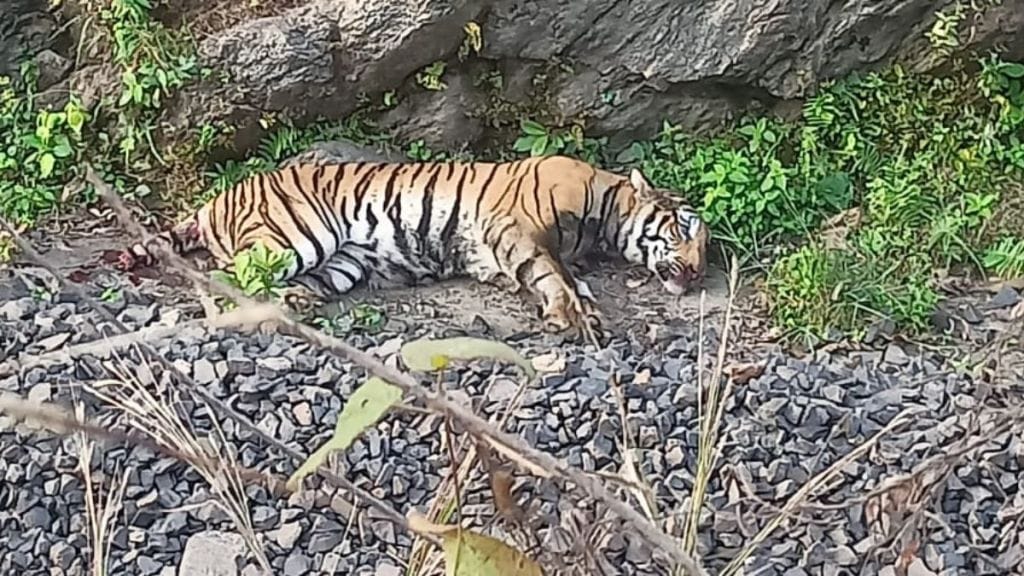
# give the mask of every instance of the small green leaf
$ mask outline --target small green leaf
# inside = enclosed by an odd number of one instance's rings
[[[1024,64],[1016,62],[1009,62],[1004,64],[1002,71],[1007,76],[1011,78],[1024,78]]]
[[[531,156],[543,156],[548,147],[548,136],[544,135],[544,136],[537,137],[534,141],[530,151]]]
[[[522,120],[521,125],[521,130],[526,134],[534,136],[543,136],[547,134],[547,129],[543,125],[531,120]]]
[[[338,418],[334,435],[311,455],[287,481],[286,486],[290,491],[296,491],[302,480],[317,470],[331,453],[344,450],[361,434],[367,429],[375,425],[402,396],[402,390],[376,377],[372,377],[356,390],[346,403]]]
[[[68,125],[75,134],[80,134],[86,120],[86,116],[82,109],[76,105],[69,102],[65,108],[67,116],[67,121]]]
[[[530,136],[524,136],[518,138],[515,142],[513,147],[514,151],[519,152],[527,152],[531,150],[533,145],[534,137]]]
[[[742,171],[734,170],[729,173],[728,178],[731,182],[740,184],[744,184],[749,183],[749,179],[747,175]]]
[[[511,347],[501,342],[469,337],[457,337],[444,339],[420,339],[404,344],[401,349],[402,360],[410,370],[427,372],[435,370],[440,358],[444,358],[446,362],[452,360],[469,360],[487,358],[513,363],[521,368],[531,377],[536,375],[532,364]]]
[[[51,153],[45,153],[39,158],[40,176],[44,178],[49,177],[52,173],[55,166],[56,159]]]

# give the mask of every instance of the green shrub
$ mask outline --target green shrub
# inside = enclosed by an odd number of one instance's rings
[[[22,225],[30,225],[54,208],[60,200],[62,190],[82,148],[83,130],[88,120],[86,113],[73,98],[59,111],[37,109],[35,101],[35,70],[31,65],[22,66],[21,81],[16,83],[7,77],[0,77],[0,214]]]
[[[101,21],[108,27],[113,47],[112,59],[121,69],[121,92],[115,108],[117,119],[117,132],[115,146],[126,169],[142,160],[136,157],[137,152],[148,149],[158,161],[163,162],[153,143],[152,133],[156,125],[156,118],[163,103],[169,96],[201,75],[192,39],[182,31],[170,30],[152,18],[150,13],[155,3],[148,0],[111,0],[100,13]]]
[[[826,217],[847,207],[852,197],[847,174],[803,165],[792,160],[795,155],[793,127],[763,118],[743,125],[723,137],[709,141],[692,138],[677,127],[667,123],[655,142],[634,144],[630,156],[639,161],[643,170],[656,185],[678,191],[699,209],[717,237],[739,251],[746,258],[759,256],[764,248],[788,239],[803,237]]]
[[[600,164],[601,150],[606,143],[606,138],[597,139],[585,137],[582,126],[578,124],[574,124],[567,128],[550,128],[532,120],[524,119],[520,121],[520,135],[513,144],[513,151],[519,153],[528,153],[532,156],[543,156],[561,154],[577,157],[593,164]]]
[[[1024,71],[1022,65],[990,59],[983,61],[975,82],[965,70],[944,78],[905,75],[899,68],[837,83],[810,101],[805,110],[804,148],[812,150],[819,164],[850,173],[856,190],[864,190],[859,201],[863,211],[863,226],[842,249],[834,249],[830,262],[842,262],[846,272],[832,275],[857,284],[840,288],[832,281],[833,297],[828,308],[808,310],[817,304],[795,302],[796,286],[815,280],[809,274],[798,274],[800,260],[782,260],[772,269],[769,293],[776,318],[788,328],[804,327],[820,333],[829,328],[855,332],[874,318],[888,318],[909,331],[923,330],[938,298],[931,279],[934,268],[954,268],[968,272],[989,269],[1002,274],[1011,273],[1016,260],[1013,241],[1007,239],[980,255],[990,232],[986,227],[1000,204],[1003,189],[1021,180],[1021,95],[1018,74]],[[853,308],[867,312],[861,319],[849,312]],[[819,290],[828,291],[830,282],[825,280]]]
[[[789,332],[822,335],[834,329],[856,334],[876,318],[889,318],[910,332],[925,328],[937,299],[932,280],[936,268],[1011,275],[1020,270],[1024,240],[1019,229],[992,230],[993,216],[1004,208],[1003,191],[1024,183],[1024,65],[991,57],[981,60],[975,73],[961,66],[945,77],[909,74],[897,67],[828,84],[805,103],[800,121],[789,124],[767,119],[749,120],[715,139],[695,138],[668,124],[655,141],[634,144],[627,158],[637,161],[655,184],[676,190],[699,208],[717,237],[745,258],[764,258],[769,249],[794,245],[790,252],[770,266],[767,286],[774,317]],[[825,219],[851,207],[859,207],[859,224],[838,244],[820,241],[817,231]],[[1024,216],[1004,219],[1009,223],[1024,221]]]
[[[985,250],[983,257],[983,263],[986,269],[1001,278],[1019,278],[1024,277],[1024,238],[1004,237],[994,243]]]

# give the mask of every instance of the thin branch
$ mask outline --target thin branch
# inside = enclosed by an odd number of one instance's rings
[[[517,453],[537,468],[552,471],[581,491],[601,501],[654,548],[662,552],[690,574],[705,575],[704,571],[693,557],[683,551],[679,543],[614,495],[600,481],[529,445],[521,438],[498,430],[461,404],[450,400],[446,394],[433,392],[421,385],[410,375],[385,365],[378,359],[340,340],[291,319],[277,306],[258,303],[232,287],[200,274],[180,256],[170,250],[160,242],[152,242],[164,263],[193,282],[197,287],[235,301],[239,306],[262,309],[266,315],[266,321],[288,334],[347,358],[366,369],[372,374],[398,387],[405,393],[421,401],[429,408],[439,414],[448,413],[470,433],[487,439],[495,445]],[[137,237],[147,240],[153,238],[134,219],[110,187],[100,179],[91,166],[85,165],[85,178],[113,209],[125,227]]]
[[[101,358],[106,358],[116,351],[142,341],[159,341],[179,334],[182,330],[203,325],[203,321],[190,321],[172,326],[148,326],[132,332],[119,334],[63,347],[53,351],[35,355],[25,354],[19,355],[18,361],[22,369],[38,366],[47,367],[52,365],[69,363],[84,356],[89,355]]]

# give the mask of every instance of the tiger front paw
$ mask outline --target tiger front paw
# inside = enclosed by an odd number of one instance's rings
[[[607,337],[603,329],[603,323],[601,315],[589,300],[574,298],[566,298],[548,307],[542,314],[544,330],[551,333],[565,333],[579,341],[588,341],[597,345]]]

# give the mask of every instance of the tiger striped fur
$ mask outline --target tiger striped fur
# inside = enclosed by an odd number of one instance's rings
[[[524,287],[538,299],[546,330],[583,333],[601,326],[588,286],[575,279],[566,264],[592,252],[610,253],[648,268],[673,295],[682,293],[705,273],[708,229],[695,212],[650,185],[637,169],[627,178],[568,157],[548,156],[503,163],[423,163],[393,164],[374,162],[293,165],[268,173],[258,174],[210,200],[191,217],[156,237],[181,254],[205,247],[220,267],[229,267],[235,253],[261,242],[272,250],[293,249],[296,261],[282,279],[324,298],[346,292],[362,282],[372,288],[408,285],[467,274],[483,282],[502,282],[515,291]],[[155,262],[147,245],[137,244],[122,254],[122,268]]]

